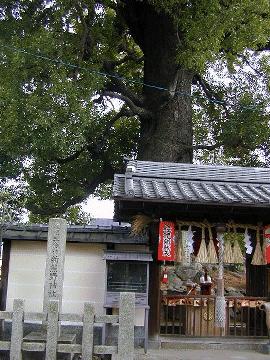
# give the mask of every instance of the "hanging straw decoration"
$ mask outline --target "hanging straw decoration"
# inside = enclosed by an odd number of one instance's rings
[[[267,239],[263,238],[262,252],[263,260],[263,265],[266,265],[267,264],[266,257],[266,253]]]
[[[205,241],[205,227],[202,227],[202,237],[200,246],[196,259],[197,262],[202,263],[207,263],[208,261],[208,256],[207,249]]]
[[[227,264],[233,263],[233,254],[232,250],[231,241],[229,237],[228,239],[226,239],[224,246],[224,263],[229,263]]]
[[[245,243],[246,251],[247,254],[251,254],[252,252],[252,247],[251,238],[248,232],[248,228],[246,228],[245,231],[244,235],[244,239]]]
[[[244,259],[239,243],[239,242],[236,237],[234,240],[234,245],[232,251],[232,262],[236,264],[244,264]],[[235,236],[237,234],[236,229],[236,227],[234,227],[234,232]]]
[[[233,260],[232,262],[236,264],[244,264],[244,258],[242,254],[242,253],[238,240],[235,240],[233,249],[232,260]]]
[[[218,260],[215,246],[214,244],[212,231],[210,226],[208,227],[209,237],[209,243],[207,251],[208,253],[208,262],[212,264],[217,264],[218,262]]]
[[[259,227],[257,227],[256,236],[256,245],[251,264],[254,265],[264,265],[265,263],[261,247],[260,240],[260,232]]]
[[[176,248],[175,261],[177,262],[181,262],[183,258],[183,254],[182,239],[182,233],[181,226],[180,225],[178,231],[177,231],[175,236],[176,244]]]
[[[131,236],[135,236],[138,235],[143,234],[146,228],[152,221],[152,220],[149,216],[143,215],[137,215],[133,217],[133,218],[131,226]]]

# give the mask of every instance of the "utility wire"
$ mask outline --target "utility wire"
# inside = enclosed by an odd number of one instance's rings
[[[28,50],[8,45],[0,44],[0,47],[16,52],[25,54],[39,59],[46,60],[53,63],[63,66],[71,68],[88,72],[102,77],[111,78],[123,81],[127,83],[139,84],[146,87],[155,89],[161,91],[171,92],[171,90],[167,88],[155,85],[149,84],[137,79],[133,79],[124,77],[114,74],[112,74],[96,70],[90,69],[90,68],[77,65],[58,59],[52,58],[42,54],[29,51]],[[222,100],[215,99],[211,99],[207,97],[207,100],[211,103],[227,106],[227,102]],[[187,97],[192,97],[192,95],[188,93],[184,92],[176,91],[175,94]],[[257,108],[253,105],[246,106],[243,105],[239,106],[243,109],[255,110]]]

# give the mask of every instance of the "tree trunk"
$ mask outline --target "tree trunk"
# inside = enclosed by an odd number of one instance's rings
[[[143,160],[174,162],[182,162],[191,163],[193,155],[192,148],[193,133],[192,124],[192,118],[191,97],[186,95],[181,95],[181,93],[190,94],[192,78],[192,74],[187,71],[183,70],[179,72],[178,87],[177,85],[176,91],[180,93],[165,103],[151,110],[154,114],[154,118],[147,121],[142,121],[141,126],[141,135],[139,151],[139,158]]]
[[[175,23],[168,15],[161,11],[159,12],[145,1],[126,0],[125,12],[123,14],[134,38],[141,48],[144,54],[144,88],[143,92],[144,100],[144,107],[154,115],[151,119],[141,119],[141,136],[139,144],[139,158],[143,160],[175,162],[192,162],[192,150],[193,130],[192,123],[191,88],[192,80],[193,76],[192,72],[180,67],[176,60],[177,52],[181,43],[181,36]],[[158,89],[157,87],[169,90]]]

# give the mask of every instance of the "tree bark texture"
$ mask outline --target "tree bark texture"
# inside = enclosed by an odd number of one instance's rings
[[[178,31],[177,26],[169,16],[161,11],[159,12],[145,1],[126,0],[123,15],[127,23],[132,35],[144,53],[144,83],[143,96],[145,109],[152,113],[152,118],[141,118],[141,134],[139,146],[139,158],[143,160],[175,162],[192,162],[192,142],[193,138],[192,123],[191,88],[193,73],[180,67],[176,60],[176,55],[178,48],[181,43],[181,35]]]

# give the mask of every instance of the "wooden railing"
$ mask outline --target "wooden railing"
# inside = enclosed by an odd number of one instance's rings
[[[10,359],[15,360],[22,360],[22,351],[31,352],[44,352],[46,360],[56,360],[57,353],[76,354],[81,354],[81,360],[91,360],[94,354],[117,354],[117,359],[126,360],[132,360],[134,355],[134,331],[135,309],[135,298],[134,293],[121,293],[120,300],[119,315],[105,315],[97,316],[94,312],[94,306],[90,303],[84,303],[84,315],[74,314],[59,314],[59,302],[55,300],[49,300],[48,313],[34,313],[24,312],[24,301],[20,299],[14,299],[13,312],[0,311],[0,319],[12,321],[11,339],[8,341],[0,341],[0,350],[10,352]],[[93,345],[94,327],[98,323],[119,324],[118,341],[118,346]],[[65,322],[65,327],[68,322],[82,323],[82,344],[68,343],[65,335],[61,335],[61,321]],[[24,320],[44,322],[44,334],[33,333],[23,337]]]
[[[225,297],[226,301],[226,325],[224,330],[215,326],[215,296],[197,295],[161,295],[160,333],[168,335],[191,336],[228,336],[267,337],[267,331],[264,311],[260,310],[260,305],[265,302],[268,298],[246,297]]]

